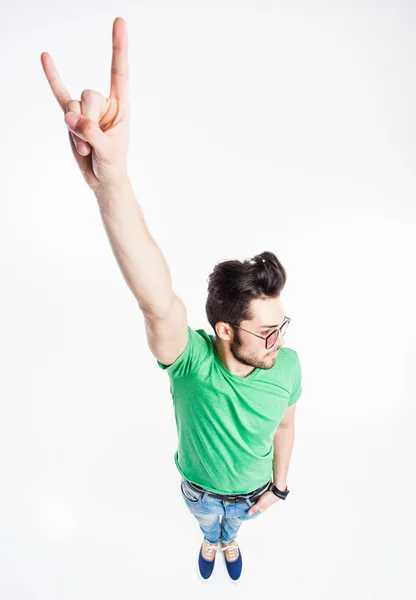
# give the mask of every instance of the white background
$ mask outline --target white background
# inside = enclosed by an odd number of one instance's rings
[[[403,1],[232,1],[48,2],[9,2],[1,21],[2,108],[0,258],[1,395],[0,420],[0,595],[7,600],[159,599],[232,598],[284,597],[288,600],[376,600],[414,598],[415,480],[415,150],[415,4]],[[212,332],[204,312],[208,275],[218,261],[235,258],[242,260],[268,249],[275,253],[289,272],[282,298],[285,313],[292,318],[285,345],[297,349],[303,368],[303,392],[297,407],[295,442],[288,480],[291,495],[242,527],[238,538],[243,558],[243,575],[237,587],[227,579],[221,554],[208,585],[199,581],[195,567],[203,533],[183,501],[173,457],[177,440],[169,380],[147,348],[143,317],[118,268],[101,221],[95,197],[84,182],[72,155],[62,112],[49,87],[39,58],[43,51],[50,53],[71,96],[79,101],[84,88],[109,96],[112,22],[118,15],[128,22],[131,122],[128,172],[150,231],[168,261],[175,292],[185,301],[190,326]]]

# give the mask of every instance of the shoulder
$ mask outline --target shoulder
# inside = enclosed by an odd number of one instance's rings
[[[181,377],[189,374],[197,369],[208,357],[212,350],[212,340],[208,333],[203,329],[194,329],[188,325],[188,338],[186,346],[184,350],[172,364],[166,365],[158,361],[159,367],[167,372],[170,376]]]

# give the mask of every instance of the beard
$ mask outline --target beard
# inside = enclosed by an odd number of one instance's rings
[[[279,349],[279,347],[275,346],[266,353],[263,358],[259,358],[253,351],[245,351],[238,333],[236,333],[232,342],[230,343],[229,348],[230,352],[235,359],[242,364],[256,368],[265,369],[269,369],[274,366]]]

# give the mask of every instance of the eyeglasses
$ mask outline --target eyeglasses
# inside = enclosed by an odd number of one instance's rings
[[[261,336],[245,329],[235,324],[231,323],[229,324],[240,329],[265,340],[265,345],[266,349],[272,348],[275,344],[279,336],[279,335],[284,336],[287,330],[289,324],[291,320],[289,317],[285,317],[284,321],[280,327],[272,332],[266,337]]]

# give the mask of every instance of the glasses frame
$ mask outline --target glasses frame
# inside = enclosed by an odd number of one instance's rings
[[[286,316],[283,322],[280,327],[273,331],[265,337],[262,336],[243,328],[236,324],[230,323],[233,327],[236,327],[253,335],[264,340],[265,340],[265,349],[269,350],[270,349],[276,344],[277,340],[281,333],[282,328],[287,324],[285,323],[289,324],[291,320],[291,318],[287,317]],[[276,330],[278,333],[277,338],[273,345],[269,348],[267,346],[267,341],[270,337],[276,333]],[[285,335],[286,331],[285,332],[282,337]]]

